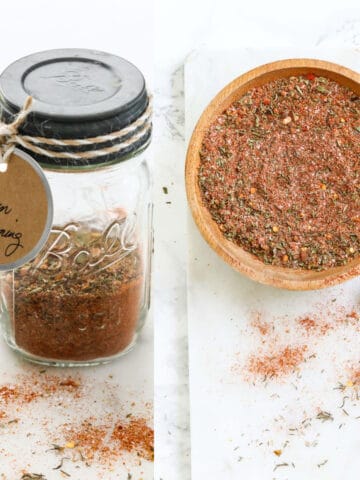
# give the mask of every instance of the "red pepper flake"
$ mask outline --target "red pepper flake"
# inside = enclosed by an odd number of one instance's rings
[[[312,81],[314,81],[316,77],[315,76],[313,73],[308,73],[305,75],[307,80]]]
[[[353,311],[351,312],[346,315],[348,319],[349,318],[354,319],[356,320],[359,320],[359,314],[355,311]]]
[[[293,372],[300,364],[304,362],[304,354],[307,350],[307,346],[304,345],[300,346],[286,346],[284,349],[277,353],[271,353],[263,355],[250,357],[247,370],[254,375],[268,378],[281,377],[286,376]]]
[[[60,386],[68,386],[74,388],[78,388],[80,385],[80,383],[71,378],[67,378],[59,383]]]

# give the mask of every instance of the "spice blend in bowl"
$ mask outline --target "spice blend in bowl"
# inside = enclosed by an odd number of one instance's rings
[[[211,245],[233,266],[256,280],[287,288],[316,288],[343,280],[357,273],[355,267],[359,265],[360,245],[360,90],[357,73],[325,62],[306,60],[289,60],[260,67],[237,79],[218,95],[203,114],[190,142],[187,161],[187,188],[189,201],[200,229]],[[326,277],[331,271],[331,279]]]
[[[199,180],[203,200],[225,237],[233,241],[261,259],[265,264],[282,265],[289,267],[320,270],[345,264],[360,253],[360,194],[359,171],[360,161],[360,97],[346,87],[324,77],[311,74],[278,79],[250,90],[218,117],[205,135],[200,153],[201,161]]]

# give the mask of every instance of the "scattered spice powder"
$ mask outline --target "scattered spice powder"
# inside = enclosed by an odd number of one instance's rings
[[[60,377],[52,375],[42,375],[34,374],[32,375],[19,375],[17,378],[17,382],[13,384],[4,384],[0,386],[0,405],[4,406],[16,403],[27,404],[41,398],[49,397],[58,393],[69,393],[75,398],[80,398],[81,394],[80,388],[81,384],[79,380],[76,380],[71,377],[63,379]]]
[[[304,345],[302,346],[287,346],[282,350],[277,353],[260,355],[250,357],[247,370],[255,375],[270,378],[282,376],[292,373],[304,360],[304,354],[308,347]]]
[[[324,335],[335,327],[330,323],[325,321],[320,318],[306,316],[298,319],[297,321],[300,326],[308,333],[315,334],[320,333],[318,334]]]
[[[70,245],[72,253],[68,259],[63,259],[64,264],[59,269],[59,258],[63,253],[65,244],[61,241],[54,245],[54,238],[51,236],[45,249],[30,263],[15,271],[15,300],[13,324],[16,344],[27,352],[46,359],[83,361],[109,357],[124,351],[132,342],[140,320],[143,289],[142,260],[138,249],[127,252],[117,259],[116,255],[122,250],[118,238],[104,239],[104,234],[92,232],[82,236],[73,234]],[[99,270],[92,266],[104,261],[109,264]],[[44,251],[50,248],[52,253],[44,256]],[[11,287],[7,296],[11,299]]]
[[[267,315],[266,311],[255,309],[249,312],[245,328],[243,318],[241,324],[242,337],[247,339],[245,348],[241,348],[236,355],[236,363],[232,365],[232,371],[243,378],[257,398],[259,393],[270,402],[277,406],[275,410],[260,411],[263,420],[255,431],[242,433],[239,442],[248,448],[248,459],[260,452],[272,462],[274,469],[287,466],[295,468],[295,464],[291,462],[276,464],[286,454],[288,460],[291,453],[287,446],[298,448],[299,443],[318,452],[318,447],[322,448],[322,437],[327,436],[330,428],[333,437],[348,435],[351,430],[341,431],[343,427],[350,426],[354,427],[359,420],[360,365],[358,361],[357,339],[359,338],[359,326],[358,301],[355,288],[355,296],[353,305],[335,303],[335,298],[316,303],[308,313],[300,317],[290,315]],[[312,375],[301,373],[301,359],[306,362],[314,357],[318,354],[318,361],[312,365]],[[325,341],[323,331],[333,333],[333,343]],[[268,334],[257,326],[263,323],[271,326]],[[339,299],[345,294],[342,289],[336,293]],[[336,387],[333,378],[342,380]],[[326,464],[326,460],[316,466],[320,468]],[[249,346],[250,354],[246,352]]]
[[[305,330],[309,332],[309,331],[314,330],[317,325],[317,324],[314,319],[313,319],[309,317],[303,317],[305,318],[300,318],[298,321],[299,324],[305,328]]]
[[[150,461],[154,461],[154,432],[152,428],[148,426],[145,418],[138,418],[134,417],[126,421],[122,420],[118,420],[114,427],[112,418],[106,423],[100,425],[96,424],[96,419],[90,418],[82,422],[80,426],[65,424],[63,428],[67,438],[71,438],[72,448],[76,447],[80,453],[87,461],[91,461],[95,459],[99,462],[111,464],[113,460],[117,460],[123,451],[134,453],[140,458]]]
[[[262,336],[266,336],[269,334],[270,330],[270,325],[266,321],[262,319],[262,316],[260,312],[253,312],[252,316],[253,318],[251,323],[252,327],[256,328]]]
[[[145,420],[141,418],[133,418],[126,424],[118,423],[115,427],[112,435],[112,439],[117,442],[120,449],[130,452],[135,451],[140,456],[150,461],[154,461],[154,431],[147,425]]]
[[[318,271],[345,264],[360,254],[360,190],[359,186],[360,132],[360,98],[358,94],[330,79],[314,75],[278,79],[250,90],[218,116],[204,136],[200,156],[198,179],[203,201],[224,236],[268,264],[292,268]]]
[[[268,379],[278,379],[289,375],[306,360],[304,356],[309,350],[316,351],[315,347],[319,339],[333,331],[345,327],[350,327],[356,331],[360,329],[359,315],[354,308],[348,309],[341,305],[337,306],[332,302],[318,304],[312,313],[294,319],[294,321],[286,316],[266,318],[262,312],[258,310],[251,311],[249,317],[249,329],[246,333],[251,335],[255,333],[262,345],[256,352],[250,354],[244,362],[234,362],[232,369],[237,375],[240,371],[248,382],[253,377],[264,377]],[[354,367],[349,376],[352,385],[360,384],[360,374]],[[293,347],[295,337],[300,344]],[[313,353],[308,358],[313,358],[317,355]],[[264,351],[263,345],[266,345],[266,351]]]
[[[101,459],[105,456],[108,457],[109,452],[109,448],[104,445],[106,434],[107,436],[107,428],[103,426],[98,426],[94,425],[94,419],[90,417],[90,419],[83,421],[79,427],[67,424],[64,425],[64,433],[67,438],[71,438],[71,440],[67,440],[65,444],[65,448],[72,449],[76,447],[80,449],[86,460],[93,460],[96,453]]]
[[[360,368],[359,366],[355,368],[354,368],[352,372],[351,373],[351,379],[349,383],[353,386],[360,387]]]
[[[74,412],[69,411],[67,422],[61,425],[56,424],[56,430],[49,428],[50,419],[45,416],[41,422],[36,419],[37,428],[45,434],[52,446],[45,451],[59,456],[59,460],[53,469],[62,472],[64,461],[72,462],[78,465],[83,464],[89,468],[92,464],[97,468],[101,466],[107,471],[122,460],[124,466],[131,466],[134,461],[124,456],[124,451],[132,454],[138,466],[141,460],[154,461],[154,432],[144,416],[152,404],[145,404],[143,414],[138,415],[132,412],[125,415],[123,411],[124,407],[117,402],[116,411],[100,416],[86,417],[80,422]],[[80,377],[51,375],[35,371],[28,374],[19,374],[14,383],[0,385],[0,418],[12,418],[15,411],[22,411],[30,404],[28,408],[32,409],[32,403],[41,400],[46,400],[47,409],[61,409],[62,415],[68,402],[88,402],[90,384],[84,383]],[[109,384],[108,389],[112,398],[119,387],[115,385]],[[136,402],[131,402],[125,409],[136,407]],[[7,455],[6,449],[2,448],[1,455]],[[18,422],[16,418],[5,424]],[[28,473],[24,471],[24,475],[35,475]],[[88,405],[84,406],[84,412]],[[95,402],[99,399],[97,395]]]

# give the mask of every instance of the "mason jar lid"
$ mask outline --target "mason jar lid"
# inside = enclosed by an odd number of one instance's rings
[[[144,135],[139,135],[139,128],[131,129],[126,128],[138,120],[148,108],[149,98],[146,89],[144,77],[137,67],[124,59],[114,55],[98,51],[83,49],[58,49],[36,53],[19,59],[6,68],[0,77],[0,96],[1,115],[4,121],[9,122],[19,112],[28,96],[33,97],[33,108],[19,129],[19,134],[34,137],[44,137],[48,139],[78,140],[102,137],[118,131],[119,135],[93,144],[65,145],[55,145],[45,142],[46,150],[51,152],[51,157],[30,151],[20,145],[19,147],[26,151],[42,164],[54,167],[97,165],[123,159],[147,144],[151,135],[151,119]],[[88,158],[71,158],[71,154],[96,150],[101,152],[105,148],[126,141],[126,146],[118,151]],[[68,157],[56,157],[56,152],[68,152]],[[124,136],[120,133],[125,127]]]

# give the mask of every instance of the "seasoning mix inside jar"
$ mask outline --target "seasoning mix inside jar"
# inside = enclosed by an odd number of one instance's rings
[[[18,113],[28,96],[33,97],[33,109],[19,129],[20,148],[33,157],[43,168],[51,189],[54,206],[53,226],[46,244],[34,259],[16,270],[1,275],[1,321],[6,342],[31,361],[56,365],[84,365],[105,362],[125,353],[133,346],[146,318],[149,307],[151,240],[150,176],[145,151],[151,142],[151,109],[143,75],[135,66],[121,58],[101,52],[87,50],[67,49],[37,53],[21,59],[9,66],[0,77],[2,120],[8,122]]]

